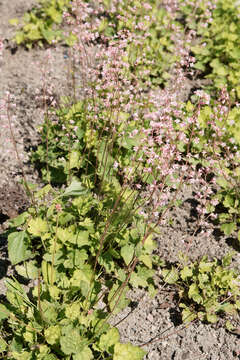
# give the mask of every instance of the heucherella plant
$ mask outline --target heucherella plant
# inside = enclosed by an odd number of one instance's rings
[[[88,61],[88,51],[96,37],[89,32],[89,22],[85,20],[94,12],[88,4],[79,2],[73,10],[78,18],[79,31],[73,51],[80,53],[79,63],[87,62],[89,69],[84,78],[84,98],[73,103],[69,108],[59,109],[57,123],[47,122],[43,130],[44,145],[39,148],[37,155],[41,163],[47,160],[45,179],[49,183],[35,195],[33,206],[13,221],[8,239],[9,258],[19,274],[39,282],[28,297],[16,281],[9,281],[7,303],[2,306],[2,326],[8,324],[8,330],[2,338],[2,352],[16,359],[36,357],[40,359],[55,358],[77,359],[109,356],[116,360],[123,358],[142,359],[144,352],[130,345],[121,345],[116,331],[111,329],[110,338],[115,331],[113,344],[109,339],[107,319],[128,304],[127,292],[130,287],[147,287],[150,294],[155,295],[153,278],[159,259],[151,254],[156,246],[152,235],[166,218],[167,211],[172,207],[178,205],[180,189],[188,183],[193,173],[193,168],[180,153],[177,145],[180,140],[188,150],[188,140],[185,135],[189,124],[184,124],[182,131],[172,121],[172,116],[178,116],[177,104],[173,101],[162,110],[165,97],[159,105],[155,93],[143,95],[136,74],[132,73],[128,61],[124,59],[130,39],[121,31],[114,40],[109,39],[107,46],[101,44],[96,55],[97,62],[92,64]],[[54,190],[51,185],[57,178],[64,185],[64,189]],[[99,311],[100,300],[104,305],[104,309]],[[85,59],[79,50],[86,51]]]
[[[156,1],[141,2],[139,1],[124,1],[120,2],[116,0],[114,1],[102,1],[104,10],[98,29],[99,33],[109,37],[113,36],[121,32],[125,32],[132,36],[136,37],[135,41],[129,41],[128,47],[126,55],[130,64],[132,71],[138,76],[143,77],[142,86],[151,82],[151,86],[159,86],[169,79],[169,70],[174,63],[178,60],[177,52],[174,51],[174,41],[171,36],[172,32],[176,30],[176,25],[173,20],[173,13],[165,6]]]
[[[235,89],[237,98],[239,98],[239,66],[238,62],[239,54],[239,11],[239,7],[235,1],[211,0],[213,1],[203,1],[195,2],[181,1],[181,8],[186,24],[186,28],[192,29],[196,34],[194,46],[190,47],[196,59],[195,68],[202,72],[204,77],[212,80],[208,87],[209,89],[214,90],[216,94],[222,87],[226,87],[228,91]]]
[[[212,218],[215,222],[220,224],[220,229],[228,236],[238,232],[239,234],[239,164],[240,160],[239,153],[240,148],[239,137],[239,105],[234,100],[234,94],[228,92],[223,88],[217,100],[211,101],[208,95],[200,92],[196,93],[200,98],[203,105],[198,112],[198,122],[196,127],[193,131],[194,135],[191,142],[190,151],[192,155],[191,161],[197,165],[201,166],[201,170],[207,181],[202,188],[202,195],[199,194],[199,201],[204,199],[205,214]],[[188,113],[193,113],[194,106],[189,101],[186,106]],[[207,182],[212,182],[212,189],[208,188],[206,197]],[[203,196],[204,191],[206,196]]]
[[[237,230],[239,223],[239,194],[233,186],[239,182],[239,161],[238,106],[223,88],[218,100],[213,101],[208,92],[197,90],[188,95],[188,101],[183,103],[182,94],[184,83],[195,77],[194,66],[199,66],[191,52],[191,43],[197,40],[197,30],[205,18],[206,1],[199,2],[194,8],[199,22],[190,26],[192,3],[163,2],[115,1],[72,1],[70,11],[62,13],[61,1],[48,2],[49,7],[60,5],[61,14],[70,30],[65,34],[72,42],[70,51],[72,95],[58,101],[58,107],[47,108],[47,81],[43,90],[45,115],[41,131],[41,143],[31,158],[41,172],[45,187],[31,193],[31,207],[10,222],[8,238],[8,252],[10,261],[18,274],[34,283],[27,294],[16,279],[8,280],[6,301],[0,305],[0,352],[11,359],[114,359],[143,359],[145,352],[130,344],[121,344],[118,329],[109,326],[109,318],[129,305],[128,290],[135,288],[145,288],[152,297],[156,294],[155,281],[156,268],[163,263],[154,253],[157,247],[155,236],[167,222],[169,210],[180,206],[184,191],[193,187],[196,204],[196,231],[203,236],[209,236],[209,219],[218,221],[215,208],[222,203],[229,212],[218,217],[223,222],[221,228],[228,235]],[[239,310],[239,290],[238,273],[230,267],[229,257],[225,257],[222,262],[204,257],[202,261],[162,270],[163,281],[170,284],[177,283],[184,319],[217,322],[219,313],[236,316]],[[7,116],[10,120],[11,109],[6,105]]]
[[[216,259],[210,261],[206,255],[198,262],[187,264],[181,264],[178,268],[174,267],[162,270],[162,276],[165,282],[169,284],[177,284],[180,303],[179,305],[182,310],[182,317],[184,322],[190,322],[197,319],[211,323],[216,323],[221,315],[224,314],[228,317],[236,320],[239,316],[240,304],[240,279],[239,272],[235,269],[229,267],[233,254],[228,254],[219,261]],[[234,330],[234,326],[228,318],[225,325],[230,331]]]
[[[34,358],[49,360],[60,359],[106,359],[107,356],[110,359],[121,360],[124,353],[125,358],[138,360],[142,359],[145,354],[143,350],[130,344],[121,344],[118,330],[105,322],[106,313],[100,309],[94,309],[86,310],[86,302],[82,301],[78,294],[68,290],[64,290],[58,287],[39,283],[33,290],[31,298],[27,295],[17,280],[7,280],[7,293],[8,305],[0,304],[0,322],[1,326],[0,351],[7,359],[26,360]],[[31,276],[37,277],[33,270]],[[3,325],[7,323],[7,328]],[[12,341],[7,340],[12,337]]]
[[[30,359],[34,356],[40,359],[48,358],[52,359],[105,358],[120,359],[123,352],[126,358],[142,359],[146,352],[129,344],[120,344],[118,331],[108,325],[107,320],[130,303],[126,296],[129,286],[138,287],[149,287],[150,293],[155,294],[153,279],[155,262],[159,259],[150,256],[155,245],[150,235],[143,244],[141,240],[144,229],[140,216],[136,217],[139,227],[134,227],[131,211],[131,203],[126,197],[119,200],[118,217],[114,212],[114,195],[113,191],[101,201],[88,189],[75,179],[63,193],[53,190],[49,184],[35,195],[38,206],[38,212],[31,208],[12,221],[12,230],[8,238],[8,250],[10,260],[19,274],[27,279],[32,279],[37,285],[31,289],[29,296],[15,279],[7,281],[7,302],[0,306],[0,317],[2,332],[0,352],[14,359]],[[53,193],[54,198],[46,207],[46,196]]]
[[[19,28],[14,38],[15,42],[19,45],[23,44],[29,49],[36,44],[42,47],[45,44],[51,44],[63,39],[62,30],[58,27],[62,23],[63,17],[63,13],[69,8],[70,4],[70,0],[39,0],[39,4],[38,4],[29,11],[25,13],[23,17],[20,21],[16,18],[10,20],[9,23]]]

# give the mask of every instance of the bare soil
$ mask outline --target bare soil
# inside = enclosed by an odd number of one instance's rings
[[[148,351],[145,359],[154,360],[225,360],[240,359],[240,336],[226,331],[222,326],[221,322],[215,325],[195,323],[186,327],[181,323],[181,319],[173,289],[168,286],[163,287],[160,281],[160,274],[155,274],[159,281],[159,291],[155,299],[150,299],[144,290],[132,291],[129,295],[132,301],[130,306],[112,320],[113,325],[122,320],[117,326],[120,331],[122,341],[140,345],[152,340],[153,342],[143,347]],[[0,64],[0,99],[5,98],[5,92],[9,91],[13,96],[16,105],[15,114],[10,118],[19,154],[23,162],[25,171],[28,181],[40,184],[40,180],[29,161],[29,150],[38,143],[39,139],[37,128],[43,119],[44,107],[39,100],[38,93],[42,91],[44,80],[44,72],[43,68],[48,58],[48,49],[34,49],[27,51],[20,47],[16,47],[11,40],[14,29],[9,25],[8,20],[20,16],[31,7],[32,1],[22,0],[0,0],[0,38],[4,40],[5,49]],[[240,251],[239,244],[235,238],[228,239],[221,234],[214,232],[214,226],[211,237],[204,237],[199,234],[192,237],[191,229],[196,221],[194,214],[193,190],[190,189],[183,194],[183,205],[170,214],[172,220],[171,225],[166,225],[157,239],[158,245],[158,252],[164,260],[177,263],[179,252],[188,253],[191,259],[197,259],[206,254],[210,257],[220,257],[230,251],[235,250],[234,263],[240,269]],[[8,119],[2,118],[0,126],[0,223],[4,226],[4,222],[22,211],[28,204],[28,200],[18,182],[22,177],[22,170],[16,157],[9,130]],[[68,88],[67,71],[68,65],[64,56],[66,49],[59,44],[52,55],[53,92],[57,98],[63,95]],[[4,279],[13,272],[7,257],[6,239],[2,233],[0,240],[0,296],[5,293]]]

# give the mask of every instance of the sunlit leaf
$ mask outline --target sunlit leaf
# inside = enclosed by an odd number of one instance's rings
[[[114,347],[114,353],[113,360],[142,360],[146,353],[144,350],[136,346],[134,346],[131,344],[130,343],[126,344],[117,343]]]
[[[12,264],[15,265],[21,262],[30,258],[32,253],[29,249],[29,239],[27,234],[26,231],[14,232],[8,235],[8,250],[9,258]]]

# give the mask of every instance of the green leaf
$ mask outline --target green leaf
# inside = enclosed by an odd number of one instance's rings
[[[79,166],[79,162],[80,156],[79,151],[74,150],[70,153],[69,164],[70,169],[74,168],[78,168]]]
[[[39,237],[41,237],[41,235],[47,232],[48,232],[48,226],[47,221],[44,220],[39,217],[30,220],[28,224],[28,232],[34,236]]]
[[[186,266],[181,270],[180,275],[181,273],[181,278],[185,281],[187,278],[192,276],[193,272],[192,268],[191,268],[187,266]]]
[[[222,188],[227,189],[232,186],[231,185],[224,177],[218,177],[216,181],[218,185],[220,185]]]
[[[47,29],[46,30],[43,26],[41,29],[41,32],[45,40],[50,44],[51,44],[55,37],[55,32],[51,30]]]
[[[18,337],[17,339],[15,338],[14,337],[11,343],[9,349],[11,350],[9,351],[14,351],[21,352],[23,348],[23,344],[22,343],[19,339]]]
[[[122,269],[118,269],[116,273],[117,278],[122,282],[124,282],[124,281],[126,277],[125,271]]]
[[[76,328],[77,329],[72,329],[67,331],[67,328],[66,328],[65,335],[60,337],[60,341],[61,349],[65,355],[68,355],[81,353],[82,349],[82,346],[81,341],[83,340],[80,335],[80,331]]]
[[[17,26],[19,23],[19,19],[17,18],[13,18],[9,20],[9,24],[13,26]]]
[[[48,284],[52,283],[51,282],[51,280],[55,281],[56,277],[56,275],[55,268],[52,268],[52,264],[48,262],[43,260],[41,266],[42,270],[42,274],[44,281]],[[53,274],[52,272],[53,270]]]
[[[79,302],[74,302],[74,303],[66,305],[65,310],[65,314],[66,318],[73,320],[75,320],[79,317],[81,309]]]
[[[80,247],[87,245],[90,245],[89,238],[89,232],[87,231],[79,231],[76,236],[77,236],[77,245]]]
[[[227,70],[225,66],[218,60],[220,59],[215,58],[214,60],[210,62],[210,64],[214,70],[215,71],[213,72],[219,76],[226,76],[227,74]]]
[[[115,264],[110,253],[108,251],[104,253],[102,253],[99,257],[99,265],[104,266],[106,272],[110,274],[110,273],[114,272],[115,266]]]
[[[34,41],[38,40],[42,38],[41,34],[38,28],[32,28],[27,34],[28,39]]]
[[[108,26],[108,20],[104,18],[101,22],[98,28],[98,30],[100,33],[104,31]]]
[[[123,309],[126,308],[130,301],[130,300],[126,298],[126,295],[129,289],[128,286],[125,287],[121,294],[120,298],[119,299],[120,292],[122,289],[118,291],[118,289],[121,287],[116,284],[114,284],[111,289],[108,296],[108,299],[110,310],[113,311],[113,314],[116,314]],[[116,292],[117,290],[117,294]],[[115,295],[116,293],[116,297]]]
[[[186,111],[188,112],[192,112],[194,110],[194,106],[189,100],[186,105]]]
[[[218,316],[216,314],[212,313],[206,313],[206,318],[208,322],[212,323],[216,323],[218,320]]]
[[[21,262],[30,258],[31,256],[31,252],[32,251],[28,250],[28,245],[29,239],[25,231],[20,231],[22,232],[14,232],[8,235],[8,250],[9,258],[13,266]]]
[[[141,261],[149,268],[152,269],[152,259],[150,255],[144,255],[144,254],[140,256],[139,259]]]
[[[131,276],[130,281],[131,285],[136,288],[139,287],[139,286],[144,288],[147,287],[148,284],[146,279],[144,278],[146,277],[142,277],[140,276],[135,272],[133,272]]]
[[[43,360],[58,360],[56,356],[53,354],[48,354],[44,356]],[[41,345],[40,346],[41,348]]]
[[[199,266],[199,270],[201,273],[210,272],[211,272],[212,269],[215,264],[215,262],[211,262],[207,261],[208,260],[204,258],[200,261]]]
[[[38,268],[35,261],[31,261],[27,262],[22,265],[20,265],[16,266],[16,270],[18,273],[20,275],[26,278],[31,279],[37,279],[38,277]]]
[[[235,305],[236,309],[240,310],[240,300],[236,300]]]
[[[151,282],[153,278],[155,272],[151,269],[147,269],[146,267],[142,265],[138,265],[136,269],[137,271],[133,272],[130,279],[130,283],[135,287],[142,286],[142,287],[146,287],[149,285],[149,281]]]
[[[48,194],[52,189],[52,186],[49,184],[48,184],[41,189],[35,194],[36,197],[41,199],[42,198]]]
[[[62,195],[58,196],[60,197],[64,197],[77,196],[84,195],[88,193],[88,189],[83,186],[82,183],[76,180],[73,180],[72,182]]]
[[[74,45],[77,40],[77,36],[71,33],[66,39],[65,37],[65,41],[67,45],[71,47],[72,46]],[[80,140],[83,136],[84,132],[80,129],[78,129],[76,133],[77,136]]]
[[[114,353],[113,360],[141,360],[146,354],[146,352],[140,348],[131,344],[130,343],[126,344],[117,343],[114,347]]]
[[[24,42],[25,41],[25,37],[23,32],[21,31],[22,32],[18,32],[15,37],[15,40],[18,45]]]
[[[62,16],[60,12],[56,10],[57,9],[53,6],[52,6],[48,8],[46,12],[52,19],[55,23],[60,24],[62,20]]]
[[[132,244],[126,244],[126,245],[122,247],[120,252],[122,257],[123,257],[124,261],[126,265],[130,265],[129,264],[133,258],[134,252],[134,245]]]
[[[228,314],[234,315],[235,313],[237,316],[236,311],[234,304],[228,303],[229,302],[222,304],[219,310],[223,311]]]
[[[8,346],[8,345],[0,336],[0,353],[2,353],[6,351]]]
[[[92,219],[85,217],[84,221],[79,222],[79,225],[83,227],[89,231],[89,233],[93,233],[92,234],[95,232],[94,228],[94,224]]]
[[[31,360],[32,358],[32,352],[25,351],[21,351],[21,353],[17,352],[12,352],[11,354],[11,358],[17,360]]]
[[[0,321],[4,319],[8,318],[9,314],[10,316],[10,311],[4,306],[6,305],[0,304]]]
[[[111,347],[117,343],[119,342],[120,338],[119,331],[115,328],[111,328],[106,334],[102,334],[100,338],[99,345],[99,346],[102,351],[107,351],[109,352],[110,347]]]
[[[222,260],[222,265],[225,267],[229,266],[231,264],[232,258],[234,254],[233,252],[231,253],[229,253],[224,256]]]
[[[199,70],[204,71],[205,70],[205,66],[202,62],[198,61],[194,64],[194,67]]]
[[[69,241],[74,238],[75,240],[76,238],[73,232],[68,230],[69,229],[58,228],[57,231],[57,236],[60,241],[64,244],[68,241],[72,242],[73,241]]]
[[[30,216],[28,212],[24,212],[15,218],[11,220],[11,224],[15,227],[17,227],[23,224],[24,222],[25,224],[26,219]]]
[[[110,152],[108,148],[110,147],[110,144],[106,141],[102,141],[98,149],[98,151],[96,154],[98,161],[99,164],[98,169],[99,173],[101,176],[109,175],[112,169],[112,166],[114,162],[114,158],[110,155]]]
[[[56,323],[57,318],[58,314],[58,312],[56,308],[54,303],[50,303],[49,301],[45,300],[41,302],[41,304],[43,315],[44,318],[47,323]]]
[[[54,286],[50,286],[48,287],[49,293],[52,299],[53,298],[54,300],[58,300],[60,295],[61,291],[58,287],[53,285]]]
[[[73,355],[73,360],[89,360],[94,359],[94,358],[93,354],[91,350],[88,346],[84,346],[82,350],[75,355]]]
[[[18,307],[21,305],[33,306],[33,305],[30,301],[26,293],[20,284],[16,279],[7,279],[5,283],[8,290],[7,291],[7,298],[9,302],[13,305]]]
[[[149,284],[148,287],[148,294],[152,299],[155,298],[156,294],[157,296],[158,291],[153,284]]]
[[[163,279],[166,283],[171,284],[175,284],[177,281],[179,277],[178,272],[179,271],[175,268],[173,266],[171,270],[167,269],[163,269],[162,272]]]
[[[232,331],[235,329],[235,325],[234,327],[233,325],[228,319],[225,324],[225,326],[228,331]]]
[[[235,203],[233,196],[231,196],[228,194],[227,194],[224,199],[223,204],[225,207],[230,208],[234,207],[234,203]]]
[[[187,307],[183,309],[182,314],[182,318],[183,322],[188,323],[194,320],[195,318],[196,320],[197,315],[188,308]]]
[[[44,330],[44,335],[46,340],[48,344],[53,345],[59,340],[61,333],[61,327],[58,325],[54,325],[56,326],[51,326]]]
[[[203,303],[203,299],[201,295],[200,297],[199,290],[199,289],[197,285],[198,284],[192,283],[194,284],[191,284],[189,288],[188,293],[189,298],[191,298],[196,302],[199,304],[202,304]]]
[[[81,270],[79,269],[75,270],[71,279],[71,282],[72,286],[76,286],[79,287],[81,281],[83,281],[85,282],[89,285],[91,281],[93,273],[93,270],[87,265],[85,265]]]
[[[144,248],[148,254],[151,254],[154,249],[156,249],[157,245],[155,241],[152,239],[153,235],[151,233],[146,239],[144,243]]]
[[[82,268],[85,262],[88,258],[89,256],[86,251],[85,249],[77,250],[79,249],[75,250],[74,250],[68,253],[68,255],[67,259],[63,262],[64,267],[69,268],[73,268],[77,267],[78,268]],[[60,260],[60,265],[62,262],[60,258]]]
[[[236,223],[232,222],[233,223],[226,223],[221,225],[221,229],[224,233],[224,234],[228,236],[232,234],[232,232],[236,230],[237,228]]]

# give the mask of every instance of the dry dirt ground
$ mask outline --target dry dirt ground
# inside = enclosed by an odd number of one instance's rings
[[[115,318],[111,323],[116,324],[122,320],[118,325],[123,342],[131,342],[138,345],[151,341],[153,342],[143,347],[149,352],[144,359],[155,360],[223,360],[240,359],[240,336],[227,332],[220,324],[212,325],[197,323],[184,327],[181,323],[181,318],[175,302],[171,288],[163,287],[160,283],[158,295],[152,300],[143,290],[130,293],[131,305]],[[4,98],[7,90],[14,96],[16,108],[11,120],[19,153],[23,161],[26,174],[29,181],[39,182],[38,176],[29,163],[29,149],[36,144],[38,140],[37,127],[41,122],[43,115],[43,107],[37,96],[38,90],[42,88],[43,80],[41,70],[48,56],[47,50],[35,49],[29,51],[13,46],[11,39],[14,29],[7,23],[10,18],[20,17],[25,11],[31,7],[33,0],[0,0],[0,38],[4,40],[5,49],[0,64],[0,100]],[[11,142],[7,118],[2,117],[0,125],[0,222],[2,223],[10,217],[19,212],[27,205],[27,200],[23,192],[17,183],[23,176]],[[159,246],[158,251],[163,258],[172,262],[178,261],[178,251],[187,252],[191,228],[194,224],[194,209],[192,199],[192,189],[183,194],[183,205],[178,211],[171,214],[173,220],[171,224],[162,229],[162,233],[157,240]],[[195,236],[189,249],[189,256],[194,260],[205,254],[210,256],[220,257],[233,249],[237,251],[233,261],[240,268],[239,246],[235,239],[227,239],[220,234],[206,238],[199,235]],[[64,57],[66,49],[59,45],[53,55],[53,88],[56,96],[61,96],[67,89],[67,72],[68,64]],[[1,234],[0,243],[0,295],[5,294],[4,280],[12,271],[7,258],[6,238]]]

